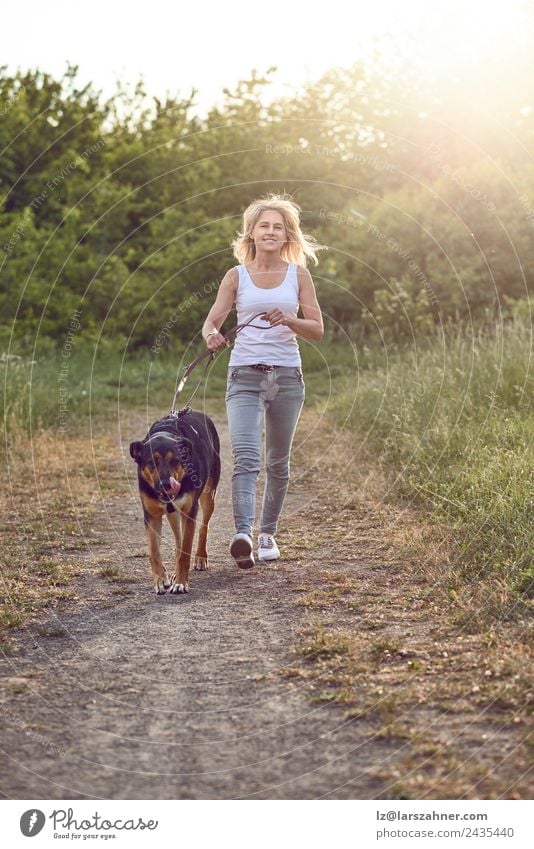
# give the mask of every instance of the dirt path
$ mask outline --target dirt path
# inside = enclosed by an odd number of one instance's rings
[[[230,522],[229,467],[226,461],[211,532],[211,570],[193,574],[190,595],[156,597],[151,590],[140,506],[137,500],[134,468],[127,455],[128,442],[145,432],[146,417],[129,416],[120,436],[124,456],[109,460],[110,477],[117,484],[106,492],[106,475],[97,481],[103,495],[85,551],[72,554],[81,566],[76,582],[78,601],[39,619],[15,637],[14,650],[1,661],[2,792],[6,798],[280,798],[460,798],[521,797],[528,794],[523,691],[514,690],[515,668],[505,668],[497,648],[482,650],[481,637],[450,627],[433,599],[432,581],[417,566],[398,556],[414,526],[414,518],[376,500],[367,470],[355,471],[355,450],[346,434],[318,431],[316,415],[309,413],[301,423],[283,529],[278,537],[285,559],[241,573],[227,557]],[[225,458],[230,456],[223,420],[218,418]],[[171,560],[171,539],[165,533],[164,556]]]

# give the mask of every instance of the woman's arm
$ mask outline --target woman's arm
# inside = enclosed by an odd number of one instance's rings
[[[312,278],[308,270],[298,265],[297,270],[299,290],[299,302],[304,318],[299,318],[289,313],[276,309],[271,310],[265,314],[265,319],[269,321],[272,326],[279,325],[285,325],[298,335],[310,340],[320,340],[324,334],[324,326],[320,307],[317,298]]]
[[[207,316],[202,328],[202,335],[206,343],[209,350],[214,351],[222,350],[230,344],[219,331],[234,303],[237,291],[238,280],[238,276],[236,268],[232,268],[225,275],[219,287],[216,299]]]

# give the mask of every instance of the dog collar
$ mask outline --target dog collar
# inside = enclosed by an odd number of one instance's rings
[[[167,436],[175,441],[179,440],[181,435],[176,433],[172,433],[168,431],[164,430],[159,430],[154,432],[150,435],[149,439],[159,436]]]

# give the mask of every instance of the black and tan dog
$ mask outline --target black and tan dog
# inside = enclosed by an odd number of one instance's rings
[[[209,522],[213,512],[215,495],[220,475],[219,438],[213,422],[204,414],[188,409],[178,415],[170,415],[153,423],[144,440],[130,443],[130,453],[138,466],[138,480],[155,590],[159,595],[169,590],[172,594],[189,592],[189,573],[193,540],[199,504],[202,508],[202,517],[194,563],[194,569],[206,570],[208,566],[207,539]],[[160,551],[163,514],[166,514],[176,540],[176,564],[174,576],[170,579],[162,563]]]

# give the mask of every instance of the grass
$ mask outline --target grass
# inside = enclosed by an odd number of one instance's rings
[[[9,475],[4,468],[0,500],[4,521],[0,530],[0,647],[2,651],[9,650],[9,633],[15,629],[78,602],[77,579],[88,571],[87,561],[76,556],[80,552],[84,552],[95,539],[92,533],[98,501],[95,478],[119,474],[109,461],[116,450],[108,430],[103,428],[98,432],[93,431],[92,437],[67,434],[64,440],[59,440],[51,432],[44,430],[25,439],[20,431],[12,432],[8,463]]]
[[[341,597],[346,595],[352,591],[352,584],[346,576],[330,571],[318,571],[315,576],[315,580],[319,587],[306,593],[297,601],[297,605],[310,610],[321,610],[331,606]],[[300,591],[305,590],[308,588],[298,587],[292,591]]]
[[[532,528],[534,524],[533,495],[534,378],[530,324],[519,319],[494,329],[471,333],[463,328],[448,336],[423,341],[421,348],[389,351],[389,361],[360,372],[356,393],[349,381],[334,401],[335,416],[357,432],[367,450],[391,476],[396,495],[426,506],[440,523],[445,521],[453,533],[457,555],[455,571],[458,587],[489,575],[503,581],[516,597],[533,594]]]
[[[105,578],[112,583],[116,583],[129,582],[131,579],[127,576],[123,574],[119,568],[115,565],[110,564],[104,566],[99,569],[98,573],[101,577]]]
[[[529,682],[524,672],[529,661],[526,647],[508,643],[500,645],[486,635],[464,636],[461,646],[449,631],[446,616],[434,620],[430,636],[422,634],[408,642],[412,651],[400,650],[398,638],[393,634],[378,638],[347,621],[339,627],[339,609],[329,611],[326,619],[307,625],[301,634],[301,644],[294,648],[295,663],[280,672],[285,679],[298,679],[300,690],[306,687],[310,703],[341,714],[344,722],[361,723],[360,733],[368,741],[384,744],[389,755],[373,775],[385,785],[380,796],[389,798],[494,798],[529,798],[527,737]],[[515,751],[515,764],[507,764],[494,740],[497,731],[502,731],[501,744]],[[427,658],[425,665],[409,659],[410,654],[424,652]],[[486,745],[483,758],[478,757],[480,744]],[[518,785],[511,786],[510,774]],[[409,588],[409,574],[404,578]]]
[[[349,649],[349,643],[348,639],[331,633],[325,632],[322,627],[317,627],[299,647],[298,652],[301,656],[311,662],[315,662],[339,656],[347,653]]]
[[[100,354],[81,344],[65,359],[63,350],[45,344],[42,354],[3,354],[0,358],[1,410],[4,439],[3,450],[8,452],[13,445],[46,428],[60,435],[66,432],[77,434],[86,432],[90,421],[106,419],[114,409],[161,409],[163,415],[170,409],[175,389],[186,365],[204,350],[202,346],[158,355],[148,352],[124,359],[120,353],[107,350]],[[309,400],[332,393],[334,381],[354,367],[354,356],[351,348],[328,344],[318,346],[303,341],[301,348]],[[192,373],[177,402],[177,406],[184,406],[196,389],[194,405],[201,410],[205,401],[224,399],[229,355],[223,352],[210,366],[204,378],[204,363],[200,364]]]
[[[32,574],[32,566],[29,562],[24,572],[3,558],[0,563],[2,575],[2,582],[0,588],[0,644],[6,639],[9,631],[20,627],[33,619],[39,618],[43,613],[47,613],[63,602],[73,602],[76,598],[75,592],[66,588],[67,578],[63,572],[60,582],[53,577],[44,581],[36,580],[35,582],[28,580],[28,574]],[[55,632],[47,635],[58,636]]]

